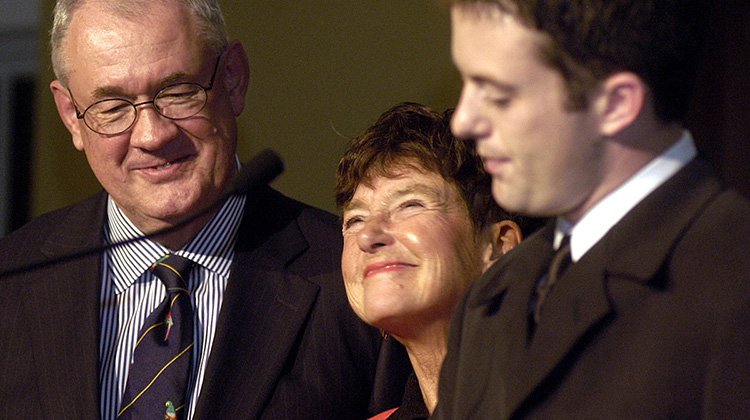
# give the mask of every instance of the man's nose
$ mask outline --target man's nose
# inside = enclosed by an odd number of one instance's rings
[[[476,89],[465,84],[462,90],[459,102],[451,118],[451,129],[454,135],[458,138],[470,140],[478,140],[487,136],[490,127],[483,115],[481,105],[481,99]]]
[[[130,142],[132,146],[147,150],[157,150],[161,148],[170,141],[177,137],[179,129],[174,121],[165,117],[158,113],[154,107],[153,101],[144,102],[137,105],[137,115],[136,120],[131,130],[131,135]]]

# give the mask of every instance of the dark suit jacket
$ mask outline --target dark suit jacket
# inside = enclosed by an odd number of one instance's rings
[[[750,414],[750,203],[733,192],[724,190],[705,164],[698,161],[689,164],[634,208],[559,279],[545,303],[541,321],[532,335],[527,334],[529,301],[535,282],[541,275],[551,250],[552,226],[529,238],[476,282],[458,309],[451,328],[448,354],[442,369],[436,418],[451,419],[550,418],[728,418]]]
[[[396,404],[402,390],[376,390],[376,400],[371,401],[380,341],[377,331],[360,322],[348,305],[340,272],[341,233],[337,217],[292,200],[266,187],[249,196],[238,236],[236,251],[218,323],[213,350],[209,358],[203,388],[196,407],[195,418],[334,419],[360,419]],[[94,254],[0,279],[0,418],[54,418],[91,419],[99,417],[99,368],[100,254]],[[38,218],[0,242],[0,270],[59,257],[102,244],[106,196],[102,193],[81,203]]]
[[[400,406],[386,419],[390,420],[423,420],[429,418],[429,412],[424,401],[420,386],[415,374],[412,374],[408,379],[405,386],[404,392]]]

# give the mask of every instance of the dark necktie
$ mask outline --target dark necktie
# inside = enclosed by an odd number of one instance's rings
[[[541,311],[545,300],[558,279],[572,262],[570,252],[570,236],[566,235],[563,239],[558,249],[555,253],[551,261],[547,274],[546,280],[544,280],[536,287],[536,302],[533,313],[534,322],[538,324],[541,318]]]
[[[187,385],[191,363],[191,351],[193,347],[193,313],[187,281],[192,265],[191,260],[175,255],[167,254],[152,265],[149,270],[163,282],[166,288],[166,296],[157,308],[149,315],[140,331],[119,413],[117,419],[174,418],[183,417]]]

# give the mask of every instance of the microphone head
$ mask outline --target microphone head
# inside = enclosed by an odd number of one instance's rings
[[[232,191],[237,194],[247,194],[259,187],[268,184],[281,174],[284,169],[283,161],[275,151],[269,149],[265,149],[243,164],[241,169],[236,178]]]

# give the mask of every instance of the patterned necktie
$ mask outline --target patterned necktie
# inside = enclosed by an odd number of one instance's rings
[[[544,280],[536,287],[536,302],[533,313],[534,322],[538,324],[541,318],[541,310],[545,300],[556,282],[568,266],[572,263],[570,251],[570,235],[565,235],[558,249],[555,253],[550,264],[547,274],[546,280]]]
[[[193,347],[193,313],[187,281],[193,263],[188,259],[175,255],[167,254],[152,265],[149,270],[163,282],[166,288],[166,296],[157,308],[149,315],[139,333],[139,337],[134,350],[133,361],[129,371],[128,380],[117,419],[144,418],[155,418],[176,419],[185,406],[185,397],[191,362],[191,351]]]

